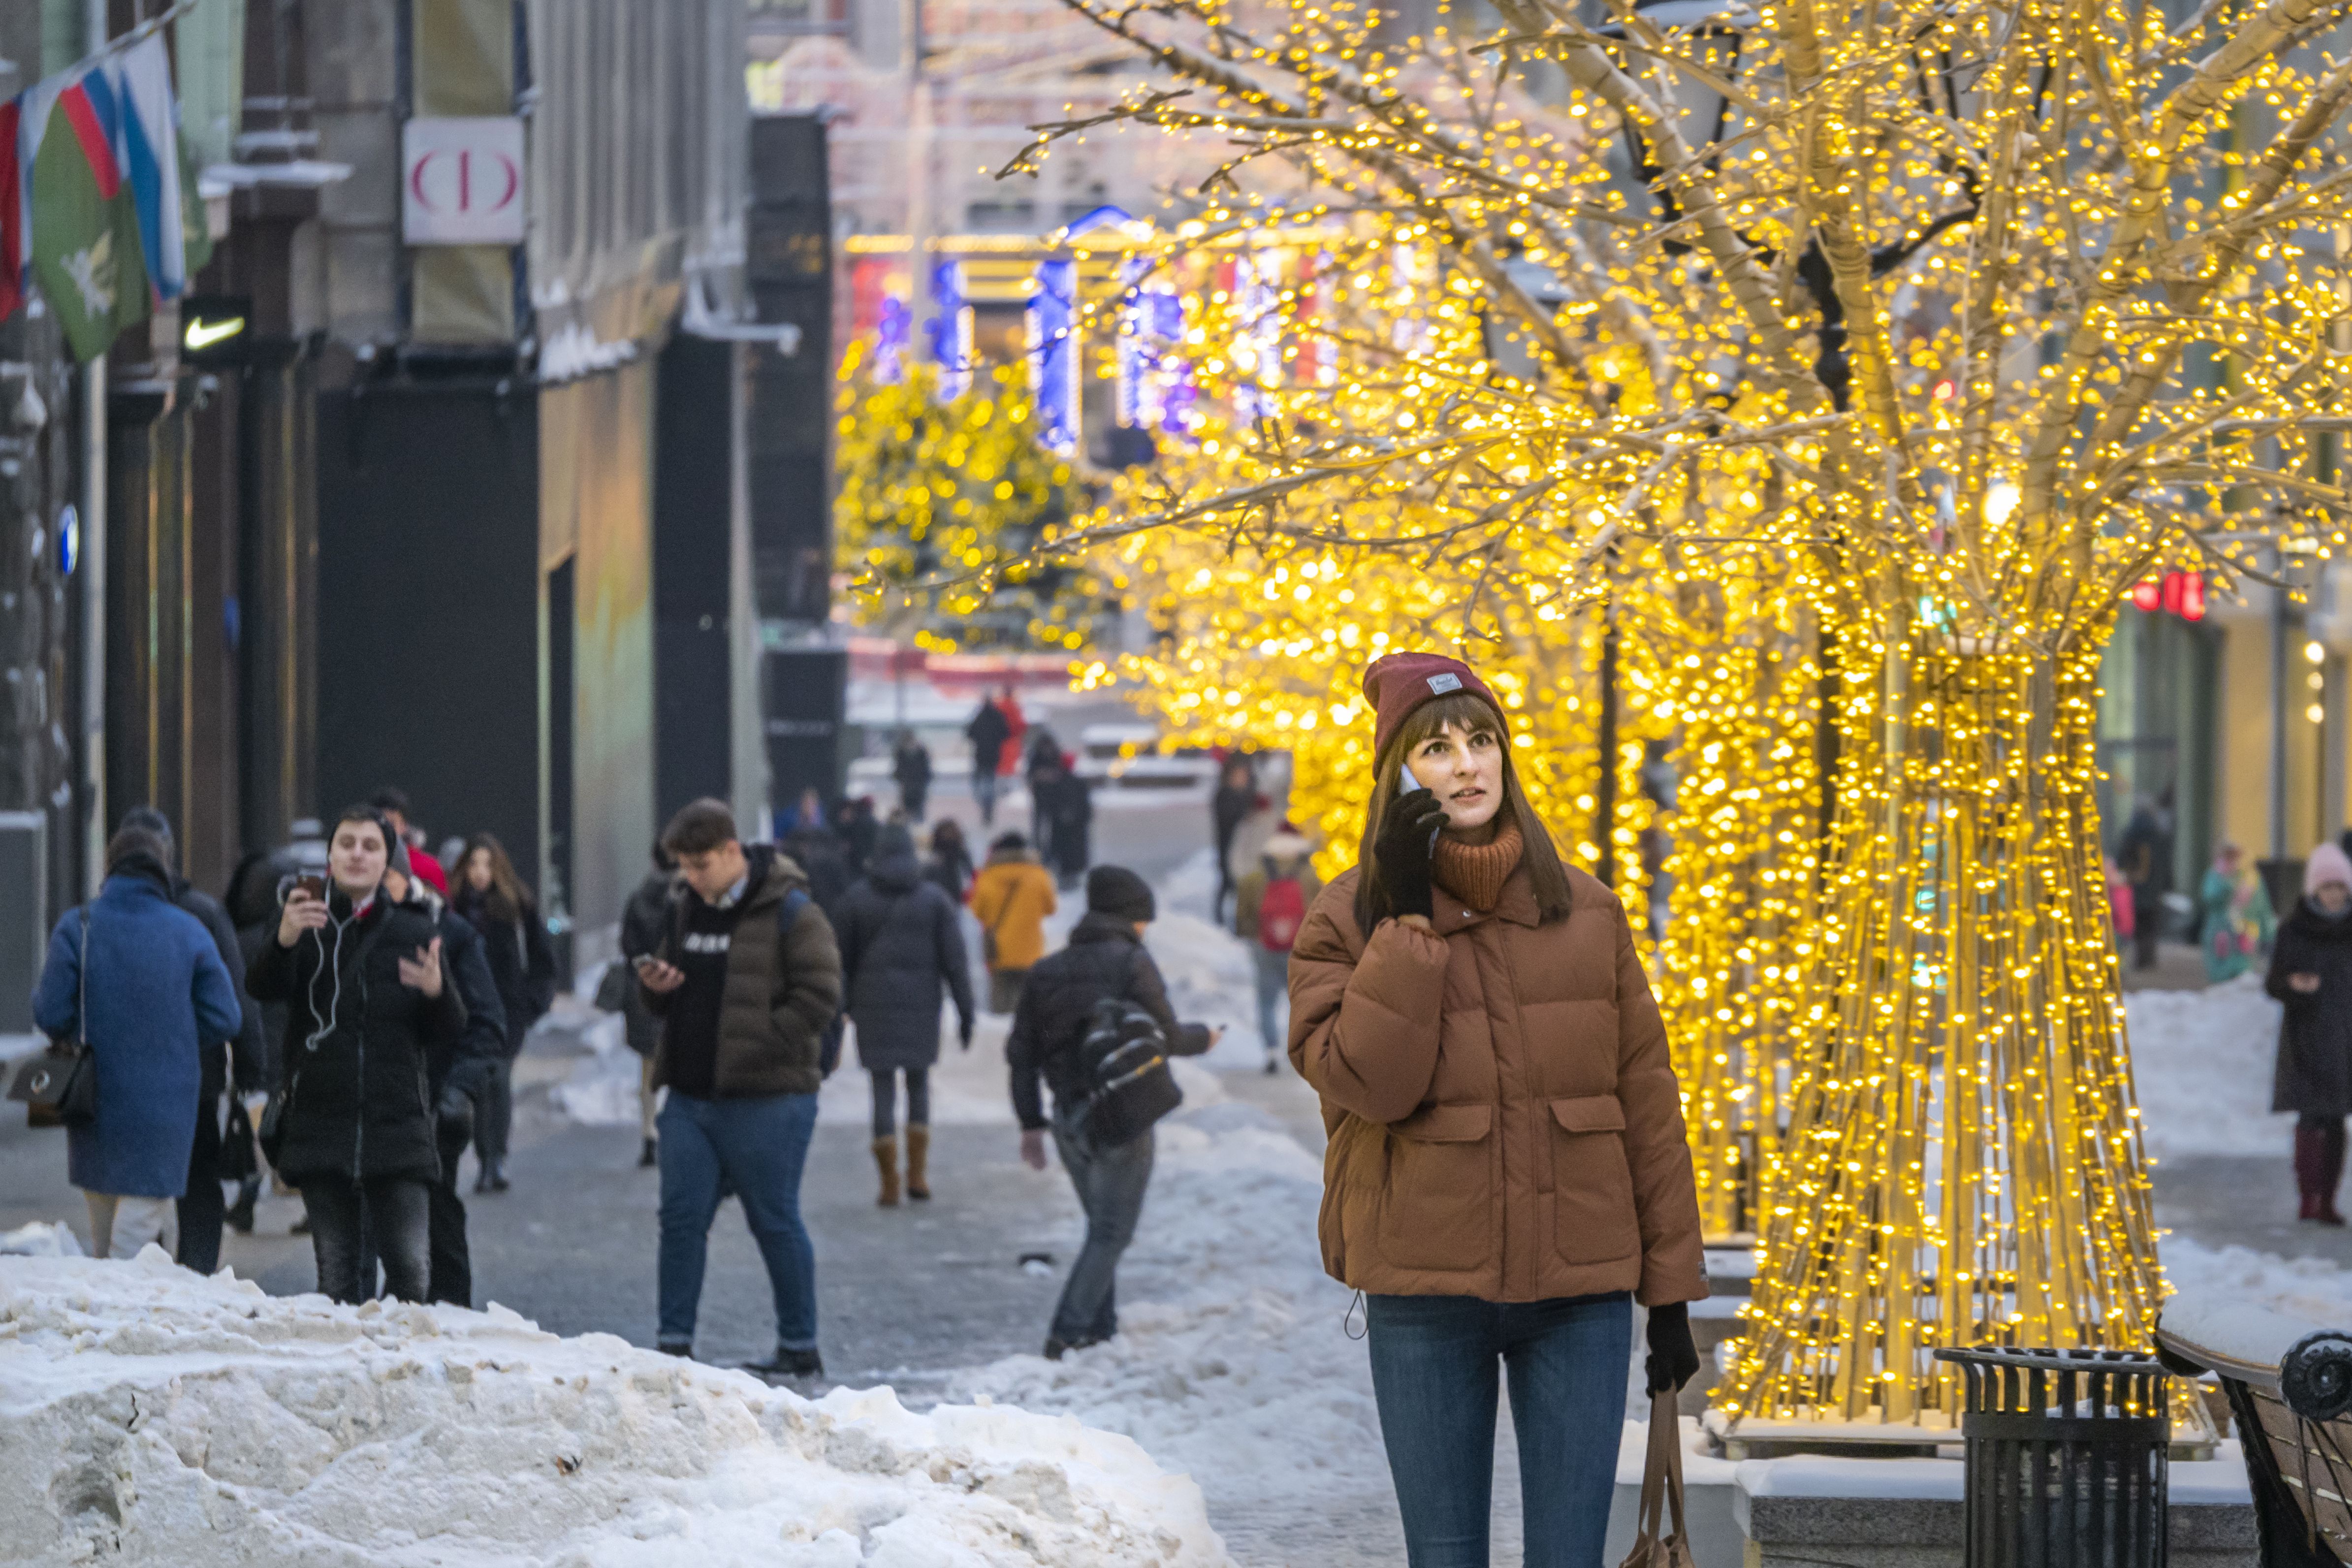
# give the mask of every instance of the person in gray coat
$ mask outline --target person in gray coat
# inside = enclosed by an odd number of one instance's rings
[[[902,826],[882,830],[869,870],[843,898],[837,921],[848,1014],[856,1027],[859,1058],[872,1082],[873,1150],[880,1174],[880,1205],[894,1206],[899,1198],[896,1120],[897,1078],[903,1072],[907,1087],[907,1192],[915,1201],[928,1199],[929,1105],[928,1073],[939,1056],[943,984],[957,1007],[961,1047],[970,1049],[975,1016],[967,957],[955,903],[940,887],[920,876],[911,837]]]

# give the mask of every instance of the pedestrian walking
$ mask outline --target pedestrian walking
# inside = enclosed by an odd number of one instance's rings
[[[496,1061],[486,1065],[475,1117],[474,1143],[479,1165],[475,1193],[504,1193],[511,1184],[505,1169],[512,1116],[511,1066],[531,1027],[550,1010],[559,987],[554,954],[534,900],[495,836],[482,831],[467,840],[460,864],[459,886],[452,906],[479,934],[499,994],[504,1019],[505,1050]]]
[[[796,805],[780,814],[775,826],[780,840],[802,833],[829,831],[831,826],[823,805],[821,793],[814,786],[802,790]]]
[[[395,831],[374,807],[347,807],[332,826],[325,886],[310,878],[296,878],[282,902],[276,934],[248,971],[248,989],[257,1000],[287,1002],[289,1013],[282,1070],[262,1132],[277,1171],[302,1192],[308,1213],[320,1290],[338,1302],[356,1302],[373,1294],[373,1280],[362,1278],[366,1229],[382,1258],[387,1292],[403,1300],[422,1301],[429,1293],[431,1190],[442,1173],[429,1081],[432,1053],[459,1042],[467,1023],[464,1001],[444,969],[444,942],[436,922],[420,910],[395,904],[383,888]]]
[[[1646,1380],[1653,1394],[1682,1386],[1699,1368],[1685,1303],[1706,1296],[1694,1174],[1668,1044],[1621,900],[1597,879],[1564,866],[1515,774],[1507,717],[1482,679],[1456,658],[1411,652],[1376,660],[1362,681],[1375,721],[1367,816],[1359,861],[1312,904],[1290,960],[1290,1058],[1321,1098],[1330,1143],[1319,1232],[1327,1269],[1365,1296],[1370,1369],[1411,1563],[1486,1563],[1499,1366],[1508,1375],[1522,1479],[1526,1563],[1534,1568],[1598,1565],[1617,1474],[1634,1300],[1648,1307]]]
[[[920,826],[927,815],[928,793],[933,774],[933,762],[929,752],[910,731],[901,730],[893,751],[893,775],[900,793],[900,804],[909,822]]]
[[[830,921],[836,914],[840,901],[856,878],[835,835],[827,829],[800,829],[794,832],[780,846],[807,877],[810,892]]]
[[[446,870],[437,857],[425,849],[425,832],[412,823],[410,800],[404,791],[394,786],[384,786],[369,798],[369,803],[388,823],[395,838],[410,847],[410,862],[415,873],[446,899],[452,893]]]
[[[2277,931],[2264,989],[2283,1005],[2272,1110],[2297,1114],[2294,1163],[2299,1194],[2299,1219],[2331,1226],[2345,1225],[2336,1202],[2346,1160],[2346,1117],[2352,1114],[2352,862],[2336,845],[2322,843],[2305,862],[2302,897]]]
[[[872,798],[866,796],[844,798],[835,816],[835,834],[841,847],[842,856],[853,879],[865,874],[872,859],[881,826],[876,817]]]
[[[848,1014],[855,1027],[859,1061],[872,1082],[872,1150],[879,1174],[879,1205],[896,1206],[900,1197],[896,1109],[898,1079],[903,1075],[906,1090],[906,1195],[917,1201],[929,1200],[928,1159],[930,1137],[929,1073],[939,1058],[942,993],[955,1004],[961,1048],[970,1050],[975,1019],[969,966],[956,902],[919,873],[911,837],[904,827],[891,826],[880,834],[874,865],[845,899],[837,932]]]
[[[2116,858],[2131,889],[2134,915],[2135,968],[2144,971],[2156,967],[2165,920],[2165,896],[2171,888],[2172,835],[2171,795],[2168,788],[2156,798],[2142,798],[2134,810],[2116,846]]]
[[[972,788],[983,827],[992,826],[998,794],[999,767],[1006,745],[1014,732],[1005,711],[992,700],[985,697],[963,731],[971,742]]]
[[[923,877],[940,888],[961,907],[970,892],[975,870],[961,826],[951,818],[945,818],[930,831],[929,853],[923,863]]]
[[[1226,921],[1227,901],[1233,895],[1237,882],[1232,862],[1234,841],[1244,821],[1264,804],[1258,795],[1251,765],[1245,757],[1233,754],[1222,763],[1219,782],[1211,801],[1213,836],[1218,881],[1213,902],[1213,921],[1222,926]]]
[[[1127,868],[1103,865],[1089,873],[1087,883],[1087,911],[1072,930],[1068,945],[1032,967],[1007,1042],[1012,1100],[1021,1128],[1021,1157],[1034,1170],[1044,1171],[1048,1131],[1087,1215],[1087,1236],[1057,1303],[1043,1353],[1051,1360],[1117,1334],[1116,1273],[1118,1262],[1135,1234],[1147,1193],[1155,1149],[1151,1129],[1127,1142],[1102,1148],[1086,1135],[1081,1120],[1097,1089],[1093,1061],[1082,1047],[1102,1001],[1128,1002],[1150,1016],[1169,1055],[1192,1056],[1206,1052],[1223,1031],[1176,1020],[1157,965],[1142,945],[1141,933],[1157,913],[1150,886]],[[1040,1094],[1040,1079],[1053,1091],[1052,1116],[1047,1117]]]
[[[1034,819],[1046,826],[1049,836],[1040,855],[1055,870],[1060,887],[1075,888],[1086,873],[1090,857],[1090,837],[1093,809],[1089,783],[1070,772],[1057,754],[1045,759],[1032,779],[1033,802]]]
[[[223,905],[179,875],[175,837],[168,819],[152,806],[140,805],[124,812],[120,826],[151,833],[161,848],[173,903],[203,924],[227,973],[240,1007],[240,1026],[229,1042],[205,1044],[200,1051],[201,1078],[185,1190],[175,1205],[178,1262],[205,1276],[216,1271],[226,1207],[221,1183],[244,1175],[228,1168],[230,1153],[222,1135],[222,1096],[232,1081],[239,1094],[256,1091],[265,1080],[266,1060],[259,1006],[244,994],[245,963],[235,927]]]
[[[2239,845],[2226,842],[2220,846],[2200,886],[2200,939],[2209,983],[2222,984],[2246,972],[2273,937],[2274,917],[2265,888],[2244,858]]]
[[[412,851],[395,840],[383,877],[383,894],[394,905],[414,910],[431,921],[442,941],[444,971],[464,1005],[467,1018],[457,1037],[427,1040],[425,1096],[432,1108],[438,1174],[428,1195],[427,1226],[428,1273],[425,1300],[473,1307],[467,1215],[458,1190],[459,1163],[472,1137],[484,1080],[509,1059],[504,1007],[481,934],[472,922],[455,912],[424,879],[412,874]],[[369,1215],[360,1268],[362,1294],[372,1294],[377,1273],[373,1215]]]
[[[992,842],[988,862],[974,878],[969,906],[982,931],[982,959],[989,974],[989,1011],[1002,1015],[1014,1012],[1027,973],[1045,953],[1044,921],[1059,909],[1055,879],[1038,862],[1021,833],[1010,830]]]
[[[254,1130],[269,1087],[281,1080],[283,1042],[288,1009],[282,1002],[254,999],[248,990],[244,999],[253,1003],[260,1027],[262,1075],[252,1092],[240,1094],[232,1110],[230,1133],[226,1138],[225,1166],[242,1172],[238,1194],[224,1215],[226,1225],[243,1234],[249,1234],[265,1174]],[[230,878],[225,902],[235,925],[242,964],[239,974],[247,974],[267,943],[274,942],[278,913],[278,882],[289,871],[285,852],[255,851],[247,854]],[[307,1233],[307,1222],[298,1222],[297,1234]]]
[[[648,1006],[663,1023],[655,1081],[669,1090],[658,1118],[660,1219],[658,1347],[673,1354],[691,1354],[712,1220],[724,1190],[736,1192],[768,1269],[777,1321],[776,1352],[750,1369],[769,1376],[820,1376],[814,1250],[799,1211],[800,1183],[814,1130],[824,1047],[843,995],[841,961],[831,925],[808,891],[802,869],[771,845],[742,846],[725,803],[705,798],[681,808],[663,831],[661,845],[678,861],[682,884],[658,949],[637,966]]]
[[[1277,1005],[1286,999],[1289,958],[1307,910],[1322,888],[1311,861],[1312,847],[1286,818],[1269,837],[1258,864],[1244,875],[1237,886],[1234,916],[1236,933],[1248,944],[1254,962],[1257,1013],[1267,1075],[1276,1074],[1286,1045],[1277,1024]]]
[[[651,849],[651,868],[625,904],[620,923],[619,964],[625,971],[657,951],[669,919],[669,906],[677,886],[675,860],[656,839]],[[641,1137],[640,1168],[654,1168],[657,1159],[656,1112],[659,1100],[654,1075],[661,1026],[632,977],[624,988],[625,1037],[628,1046],[641,1059],[639,1097]]]
[[[68,1128],[68,1176],[87,1198],[91,1256],[131,1258],[149,1242],[174,1246],[178,1202],[186,1193],[197,1127],[204,1054],[237,1036],[245,1024],[236,989],[204,923],[173,903],[168,848],[156,837],[135,826],[118,831],[106,848],[106,875],[97,898],[66,913],[54,928],[33,1000],[36,1026],[55,1040],[79,1040],[90,1053],[96,1085],[96,1119]]]

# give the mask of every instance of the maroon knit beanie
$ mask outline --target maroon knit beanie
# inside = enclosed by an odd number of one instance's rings
[[[1380,757],[1408,716],[1423,704],[1452,693],[1467,692],[1486,700],[1507,730],[1507,718],[1491,689],[1465,663],[1446,656],[1423,651],[1389,654],[1374,661],[1365,671],[1361,689],[1376,712],[1374,757]]]

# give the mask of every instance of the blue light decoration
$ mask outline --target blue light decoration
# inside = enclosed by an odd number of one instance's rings
[[[1196,420],[1193,410],[1197,399],[1191,367],[1181,357],[1185,323],[1182,297],[1173,290],[1141,288],[1150,268],[1142,262],[1129,262],[1123,275],[1124,290],[1117,342],[1116,390],[1118,424],[1189,439]]]
[[[1230,349],[1237,375],[1234,400],[1236,416],[1247,424],[1273,415],[1276,405],[1267,393],[1282,385],[1281,340],[1284,322],[1280,295],[1280,252],[1244,250],[1234,259],[1233,287],[1241,331]]]
[[[880,302],[877,321],[877,335],[873,378],[877,384],[897,385],[906,379],[906,358],[912,342],[913,314],[906,300],[887,295]]]
[[[80,548],[79,511],[75,505],[68,503],[59,511],[57,530],[58,564],[60,574],[68,578],[72,576],[78,564]]]
[[[966,295],[963,262],[950,260],[938,263],[932,270],[932,295],[937,312],[929,330],[931,353],[940,369],[938,396],[942,403],[962,396],[971,388],[974,358],[973,312]]]
[[[1038,411],[1041,444],[1066,458],[1075,453],[1078,440],[1078,358],[1076,333],[1076,263],[1066,258],[1040,262],[1027,313],[1028,367],[1031,385]]]

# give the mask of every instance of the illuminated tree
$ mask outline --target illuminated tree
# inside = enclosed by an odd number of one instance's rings
[[[1502,32],[1383,53],[1348,5],[1240,8],[1198,0],[1133,8],[1070,0],[1074,11],[1148,55],[1178,85],[1131,100],[1118,119],[1233,141],[1236,171],[1267,158],[1310,169],[1329,198],[1312,214],[1345,236],[1323,288],[1290,301],[1345,340],[1350,305],[1398,285],[1388,252],[1418,245],[1441,258],[1423,322],[1451,351],[1358,341],[1330,385],[1262,390],[1233,468],[1060,539],[1068,552],[1187,529],[1267,556],[1322,549],[1352,578],[1381,555],[1445,585],[1464,636],[1513,637],[1512,603],[1617,604],[1629,553],[1695,582],[1751,581],[1734,616],[1781,617],[1785,635],[1755,653],[1801,684],[1805,658],[1827,689],[1833,768],[1816,931],[1798,947],[1786,1138],[1767,1157],[1757,1300],[1721,1407],[1734,1417],[1948,1423],[1956,1392],[1931,1351],[1977,1342],[2144,1345],[2161,1286],[2098,864],[2093,738],[2098,660],[2128,586],[2166,564],[2238,577],[2262,560],[2255,548],[2332,549],[2345,501],[2327,438],[2346,428],[2345,267],[2311,245],[2352,219],[2343,129],[2352,72],[2311,47],[2348,7],[2321,0],[2204,8],[2165,32],[2144,6],[1943,0],[1722,6],[1704,29],[1666,30],[1619,2],[1604,32],[1562,0],[1496,0]],[[1769,759],[1802,742],[1784,679],[1738,710],[1742,749]],[[1191,240],[1266,221],[1237,176]],[[1538,108],[1509,85],[1538,68],[1565,82],[1564,103]],[[1719,120],[1683,109],[1695,85],[1726,100]],[[1606,153],[1621,132],[1634,153],[1630,179]]]
[[[879,384],[862,373],[862,353],[855,345],[845,360],[837,404],[835,552],[839,569],[849,574],[862,625],[943,651],[961,645],[1071,647],[1084,646],[1101,599],[1087,574],[1066,564],[1040,564],[1028,560],[1041,539],[1086,504],[1068,463],[1037,443],[1031,401],[1016,371],[999,368],[975,378],[972,389],[947,403],[937,399],[937,367],[924,365],[897,382]],[[916,589],[945,575],[961,581],[940,595]]]

